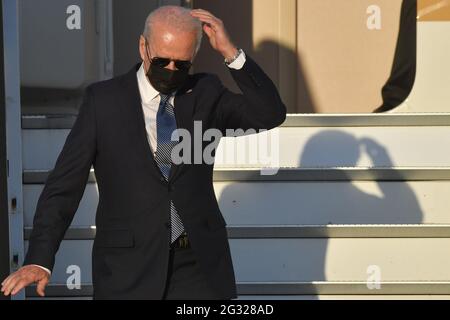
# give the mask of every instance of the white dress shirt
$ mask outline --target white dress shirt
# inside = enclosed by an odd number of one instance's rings
[[[147,132],[147,136],[152,152],[155,153],[157,146],[157,128],[156,119],[160,101],[160,94],[150,83],[145,73],[144,64],[143,62],[137,73],[137,79],[144,116],[146,132]],[[229,68],[238,70],[242,68],[246,61],[245,53],[242,51],[235,61],[228,65]],[[175,94],[172,95],[169,101],[174,108],[175,108],[174,102]],[[50,270],[42,266],[34,265],[43,269],[50,274],[52,274]]]

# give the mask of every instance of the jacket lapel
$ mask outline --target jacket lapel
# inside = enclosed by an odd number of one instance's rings
[[[126,91],[126,108],[130,108],[134,115],[135,123],[128,124],[136,127],[138,136],[136,143],[138,152],[138,156],[143,157],[147,166],[154,175],[159,179],[163,177],[155,160],[150,146],[148,140],[145,125],[144,113],[143,113],[136,73],[140,66],[140,62],[126,74],[124,79]]]

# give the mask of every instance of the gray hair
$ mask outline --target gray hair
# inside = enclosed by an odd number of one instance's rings
[[[156,22],[161,22],[169,25],[174,28],[178,31],[185,32],[196,32],[196,44],[195,53],[196,55],[200,47],[203,35],[203,31],[202,24],[197,18],[193,17],[190,13],[191,10],[183,7],[167,5],[168,6],[162,6],[151,12],[148,16],[146,20],[143,35],[147,39],[151,39],[151,35],[153,27]]]

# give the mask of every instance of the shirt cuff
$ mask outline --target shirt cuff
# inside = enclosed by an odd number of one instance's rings
[[[235,61],[228,65],[229,68],[239,70],[243,67],[246,61],[246,56],[244,51],[241,51],[241,52],[238,57],[237,57]]]
[[[47,272],[50,276],[51,275],[51,271],[48,269],[42,266],[34,264],[31,265],[34,266],[35,266],[40,268]]]

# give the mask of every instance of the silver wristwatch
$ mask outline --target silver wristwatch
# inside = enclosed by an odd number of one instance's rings
[[[225,59],[224,62],[224,64],[228,66],[234,62],[243,52],[243,50],[239,48],[238,49],[238,50],[235,56],[229,60]]]

